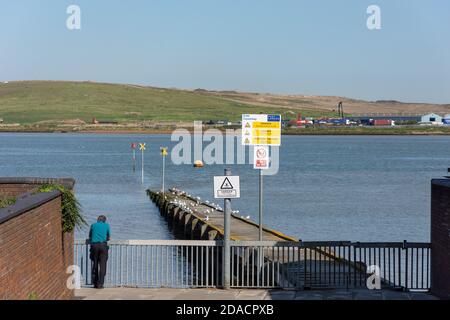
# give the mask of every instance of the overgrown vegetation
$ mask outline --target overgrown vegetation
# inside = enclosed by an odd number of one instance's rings
[[[14,198],[8,198],[6,199],[0,199],[0,209],[3,208],[5,208],[15,204],[16,203],[16,199]]]
[[[38,124],[44,130],[55,122],[74,123],[78,125],[84,122],[90,124],[93,118],[105,121],[117,121],[121,123],[148,121],[156,122],[163,121],[182,121],[191,122],[195,120],[225,120],[234,121],[241,120],[242,114],[251,113],[263,113],[286,114],[290,112],[295,116],[297,111],[306,116],[327,115],[322,112],[306,108],[292,109],[287,107],[261,106],[234,101],[217,96],[213,96],[195,92],[172,89],[165,89],[119,84],[110,84],[86,82],[42,81],[22,81],[5,84],[0,84],[0,112],[5,124],[18,123],[23,124]],[[15,127],[6,128],[14,131]]]
[[[81,228],[87,225],[87,223],[82,214],[81,210],[81,206],[72,191],[68,189],[63,186],[59,185],[46,184],[38,188],[36,192],[50,192],[56,190],[60,191],[62,195],[62,229],[64,233],[68,233],[72,232],[76,228]]]

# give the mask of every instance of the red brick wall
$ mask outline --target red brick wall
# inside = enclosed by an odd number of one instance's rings
[[[74,185],[75,181],[70,178],[54,179],[56,178],[35,178],[37,177],[25,178],[8,177],[4,178],[0,178],[0,199],[4,199],[12,197],[16,197],[26,192],[28,192],[44,184],[60,184],[70,189],[72,189]]]
[[[4,199],[13,197],[17,197],[17,196],[29,191],[34,188],[36,188],[36,186],[35,185],[25,184],[0,184],[0,199]]]
[[[0,224],[0,299],[28,299],[30,294],[34,294],[39,299],[72,299],[74,292],[66,287],[67,276],[66,271],[68,266],[73,264],[73,251],[74,243],[73,234],[63,234],[61,224],[61,197],[59,196],[39,206],[29,210],[15,217]]]
[[[450,299],[450,179],[432,180],[431,220],[431,243],[432,247],[431,262],[431,289],[432,293],[442,298]]]

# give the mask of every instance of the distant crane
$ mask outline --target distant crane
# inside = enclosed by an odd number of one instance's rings
[[[338,113],[340,118],[343,119],[345,117],[344,112],[343,102],[341,102],[343,101],[339,102],[338,107]]]

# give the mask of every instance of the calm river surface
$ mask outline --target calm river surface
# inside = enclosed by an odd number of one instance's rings
[[[265,177],[265,224],[288,234],[307,240],[400,241],[429,241],[430,179],[443,176],[450,165],[450,137],[384,136],[286,136],[280,149],[280,169],[278,175]],[[158,148],[162,145],[174,146],[168,135],[43,134],[0,134],[0,176],[72,177],[76,179],[76,192],[87,218],[92,223],[99,214],[107,215],[111,224],[114,239],[172,239],[166,224],[144,192],[147,187],[159,188],[161,179],[161,159]],[[166,186],[176,186],[202,198],[212,200],[212,177],[223,173],[224,165],[207,166],[202,169],[195,169],[189,165],[175,166],[168,157],[167,165]],[[231,165],[232,173],[241,176],[241,199],[232,202],[233,208],[257,221],[258,213],[258,175],[251,165]],[[145,184],[141,183],[139,152],[136,173],[132,172],[130,142],[146,142],[148,147],[145,156]],[[84,238],[88,230],[80,230],[76,238]]]

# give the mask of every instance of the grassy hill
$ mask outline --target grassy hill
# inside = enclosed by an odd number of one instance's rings
[[[242,113],[278,113],[291,118],[300,111],[305,115],[315,116],[322,115],[335,115],[329,110],[313,109],[266,104],[258,105],[247,102],[234,101],[224,97],[199,91],[191,91],[172,89],[167,89],[130,85],[110,84],[86,82],[40,81],[20,81],[0,84],[0,117],[7,123],[14,123],[29,124],[41,122],[53,122],[81,120],[89,123],[94,117],[100,120],[126,122],[145,121],[185,121],[218,119],[239,120]]]

